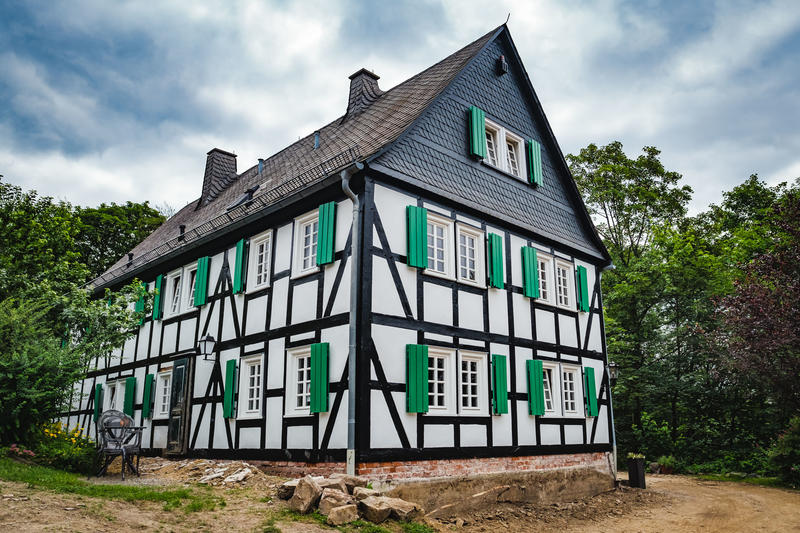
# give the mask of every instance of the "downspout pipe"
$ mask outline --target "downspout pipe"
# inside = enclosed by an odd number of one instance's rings
[[[350,475],[356,475],[356,360],[358,339],[356,327],[359,309],[358,294],[360,283],[361,258],[360,241],[361,230],[360,226],[361,210],[361,203],[359,198],[350,187],[350,179],[352,175],[364,168],[363,163],[356,162],[340,172],[342,183],[342,191],[351,200],[353,205],[352,209],[353,215],[351,233],[351,250],[350,254],[351,264],[349,319],[348,383],[348,410],[346,472]]]
[[[616,485],[618,472],[617,457],[617,448],[616,433],[614,419],[613,403],[611,389],[611,381],[608,369],[608,355],[607,342],[605,336],[605,328],[603,328],[603,332],[604,336],[603,341],[606,348],[606,363],[604,371],[605,371],[609,386],[608,389],[610,419],[612,434],[612,449],[613,457],[611,463],[613,477]],[[601,284],[602,282],[602,274],[607,270],[615,270],[616,266],[612,263],[610,263],[599,272]],[[605,322],[605,312],[601,309],[603,322]]]

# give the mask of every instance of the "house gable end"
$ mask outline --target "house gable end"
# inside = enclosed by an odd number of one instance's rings
[[[565,244],[599,259],[608,260],[608,254],[596,233],[574,182],[507,31],[504,27],[471,61],[407,131],[394,143],[371,162],[376,169],[409,177],[413,182],[464,202],[474,208],[518,224],[542,236]],[[542,145],[543,185],[535,188],[528,182],[524,169],[524,153],[520,162],[523,179],[517,179],[469,156],[468,121],[467,110],[472,104],[482,109],[488,119],[523,139],[534,139]],[[497,75],[497,62],[501,55],[505,57],[509,67],[507,74]]]

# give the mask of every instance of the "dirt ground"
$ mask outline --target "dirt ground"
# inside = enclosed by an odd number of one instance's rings
[[[545,506],[501,504],[490,510],[479,511],[448,521],[431,520],[427,523],[437,531],[492,532],[558,531],[562,533],[591,531],[604,532],[665,532],[800,531],[800,492],[729,482],[704,481],[689,477],[652,475],[647,478],[648,490],[622,487],[586,500]],[[0,531],[106,531],[115,533],[129,531],[263,531],[271,517],[283,510],[285,503],[275,499],[275,489],[282,480],[256,471],[243,482],[224,482],[224,475],[208,483],[210,492],[225,499],[226,505],[213,511],[187,512],[181,509],[165,511],[161,504],[142,502],[132,503],[91,498],[28,488],[23,484],[0,481]],[[128,479],[125,483],[178,487],[197,484],[198,479],[226,467],[227,474],[239,472],[247,464],[218,462],[208,464],[189,461],[178,463],[153,459],[143,463],[143,477]],[[281,521],[275,524],[283,533],[312,533],[331,530],[312,524]],[[98,482],[120,482],[118,474]]]

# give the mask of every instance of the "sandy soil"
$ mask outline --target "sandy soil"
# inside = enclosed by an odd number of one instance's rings
[[[623,487],[586,500],[545,506],[501,504],[490,510],[479,511],[453,520],[427,522],[438,531],[462,531],[469,533],[500,531],[509,533],[535,531],[567,533],[591,531],[604,532],[696,532],[772,531],[777,532],[800,531],[800,492],[729,482],[710,482],[682,476],[653,476],[647,478],[648,490]],[[224,498],[227,505],[214,511],[188,512],[181,510],[164,511],[160,504],[119,502],[32,489],[22,484],[0,481],[0,531],[183,531],[262,531],[269,518],[286,505],[273,496],[280,479],[258,473],[244,483],[215,486],[209,490]],[[125,483],[185,486],[210,467],[204,463],[163,464],[155,460],[144,468],[147,473],[140,478],[128,479]],[[309,533],[329,530],[310,524],[280,522],[276,525],[285,533]],[[102,481],[120,482],[117,474]],[[231,472],[237,471],[243,465],[229,464]]]

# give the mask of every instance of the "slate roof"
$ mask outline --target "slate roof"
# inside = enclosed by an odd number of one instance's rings
[[[314,133],[301,139],[263,161],[261,174],[257,165],[237,175],[230,170],[235,167],[235,158],[220,161],[221,174],[206,177],[202,196],[179,211],[133,249],[133,261],[123,257],[89,285],[98,289],[123,280],[155,261],[192,243],[202,237],[224,233],[231,222],[253,214],[282,199],[327,177],[356,160],[364,161],[382,153],[382,149],[394,142],[409,128],[480,51],[505,28],[500,26],[415,76],[385,92],[377,88],[377,76],[363,69],[355,74],[348,101],[347,112],[319,130],[320,146],[314,149]],[[228,207],[255,185],[260,185],[250,202],[229,211]],[[185,234],[179,239],[181,225],[185,227]],[[222,155],[234,155],[218,150]]]
[[[490,39],[499,29],[494,29],[458,51],[413,77],[385,92],[379,94],[372,90],[357,102],[349,101],[352,106],[351,113],[339,117],[320,129],[320,147],[314,150],[314,134],[305,137],[265,160],[262,172],[259,176],[257,165],[239,174],[225,189],[212,191],[214,200],[198,207],[199,199],[190,203],[169,219],[133,249],[134,258],[132,264],[128,265],[127,257],[121,258],[102,275],[91,283],[96,289],[103,287],[176,248],[190,243],[195,229],[226,215],[227,207],[252,186],[262,184],[255,194],[255,200],[269,191],[280,191],[280,195],[271,195],[276,200],[325,177],[323,170],[330,172],[337,169],[330,166],[324,169],[324,164],[334,165],[336,161],[356,154],[361,161],[396,139],[452,80],[466,64]],[[270,203],[261,201],[251,204],[250,210],[261,209]],[[184,241],[177,241],[181,225],[185,225],[186,233]],[[342,160],[342,167],[352,162],[352,158],[348,161]]]

